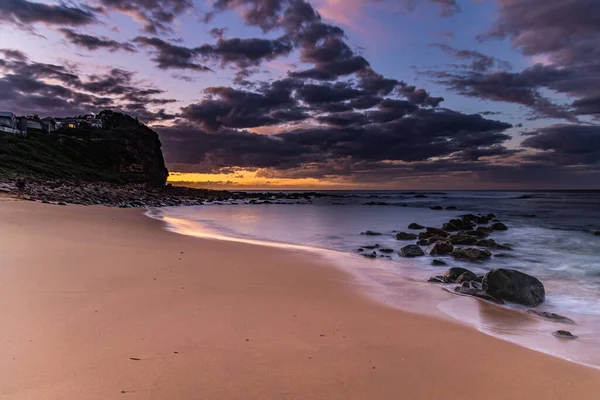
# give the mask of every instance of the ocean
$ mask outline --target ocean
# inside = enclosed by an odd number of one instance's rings
[[[229,202],[193,207],[170,207],[150,210],[149,214],[166,222],[171,230],[181,233],[226,240],[236,240],[314,252],[326,257],[356,277],[379,300],[403,309],[451,318],[461,323],[469,324],[484,332],[518,344],[584,364],[600,367],[600,268],[600,236],[593,234],[600,230],[600,191],[543,191],[521,192],[495,191],[376,191],[326,191],[327,196],[296,200],[265,199],[274,204],[250,204],[246,201]],[[396,241],[396,232],[419,232],[407,229],[410,223],[439,228],[448,220],[467,213],[494,214],[510,229],[493,233],[491,237],[498,242],[509,245],[513,250],[492,250],[494,257],[484,263],[469,263],[442,256],[448,267],[431,266],[431,256],[407,259],[398,255],[397,250],[416,241]],[[537,310],[557,313],[574,319],[578,324],[568,326],[538,319],[526,314],[527,308],[515,305],[490,306],[475,299],[460,297],[446,292],[456,285],[433,285],[426,282],[429,277],[442,274],[451,266],[462,266],[476,273],[484,273],[495,268],[513,268],[534,276],[542,281],[546,290],[546,301]],[[377,252],[378,259],[367,259],[357,249],[376,246],[395,250],[391,254]],[[580,337],[574,341],[559,340],[550,334],[556,329],[567,329]],[[376,236],[360,234],[367,231],[382,233]],[[440,205],[444,210],[431,210]]]

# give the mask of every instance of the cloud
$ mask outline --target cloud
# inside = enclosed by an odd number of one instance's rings
[[[138,52],[137,51],[134,46],[128,43],[123,43],[104,37],[100,37],[78,33],[71,29],[66,28],[62,28],[58,30],[65,35],[68,41],[75,45],[80,46],[92,51],[100,49],[105,49],[113,52],[121,50],[132,53]]]
[[[0,3],[0,21],[15,25],[21,28],[31,30],[30,24],[41,23],[47,25],[55,25],[82,26],[97,22],[97,15],[103,10],[85,5],[70,5],[62,3],[56,4],[48,4],[28,1],[26,0],[3,0]]]
[[[464,67],[466,67],[476,71],[486,71],[493,68],[504,69],[512,69],[510,63],[500,60],[495,57],[486,55],[477,51],[471,50],[458,50],[446,44],[435,43],[430,45],[430,47],[435,47],[456,58],[464,60],[471,60],[471,64]]]
[[[174,69],[184,70],[186,69],[201,72],[211,71],[211,69],[196,62],[199,56],[198,52],[194,49],[171,44],[157,37],[151,37],[138,36],[133,41],[142,46],[150,48],[154,56],[152,59],[156,64],[158,68],[163,70]]]
[[[115,10],[124,14],[130,15],[135,19],[143,23],[143,31],[150,34],[156,34],[164,32],[173,32],[172,26],[178,16],[194,8],[194,4],[192,0],[99,0],[102,5],[111,10]]]

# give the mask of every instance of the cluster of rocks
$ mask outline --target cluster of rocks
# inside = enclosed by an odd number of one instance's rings
[[[330,196],[316,192],[294,193],[250,193],[199,189],[168,185],[164,186],[151,186],[144,184],[115,184],[104,182],[90,182],[31,179],[27,180],[0,178],[0,193],[12,195],[28,200],[61,205],[71,204],[88,205],[102,205],[114,207],[130,208],[141,207],[193,206],[207,204],[230,204],[241,201],[250,204],[292,204],[302,202],[306,203],[317,197]]]

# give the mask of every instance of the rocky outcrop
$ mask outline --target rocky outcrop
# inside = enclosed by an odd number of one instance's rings
[[[491,253],[486,250],[474,248],[455,248],[451,254],[455,259],[471,261],[481,261],[489,259],[491,257]]]
[[[415,223],[411,223],[410,225],[409,223],[408,229],[417,230],[424,229],[425,227],[419,224]]]
[[[424,256],[425,254],[421,248],[417,245],[409,245],[400,249],[399,254],[404,257],[415,257]]]
[[[444,240],[439,240],[433,243],[432,243],[426,248],[425,252],[430,255],[444,255],[449,254],[453,251],[454,247],[450,241]]]
[[[419,237],[415,234],[411,233],[399,232],[401,233],[396,234],[396,239],[399,240],[415,240]]]
[[[535,307],[543,303],[545,299],[545,289],[542,283],[536,278],[532,276],[513,269],[496,269],[487,273],[483,280],[483,289],[489,294],[495,297],[510,302]]]
[[[491,225],[491,229],[495,231],[504,231],[508,230],[508,227],[502,223],[500,222],[496,222]]]

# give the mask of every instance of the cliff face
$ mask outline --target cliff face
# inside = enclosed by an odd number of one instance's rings
[[[132,117],[112,111],[104,111],[97,116],[103,121],[104,129],[82,127],[71,129],[66,128],[50,134],[30,134],[26,138],[0,133],[0,175],[13,176],[35,177],[51,179],[73,179],[85,181],[104,181],[122,183],[145,183],[157,186],[164,185],[168,176],[168,172],[165,166],[158,134]]]

